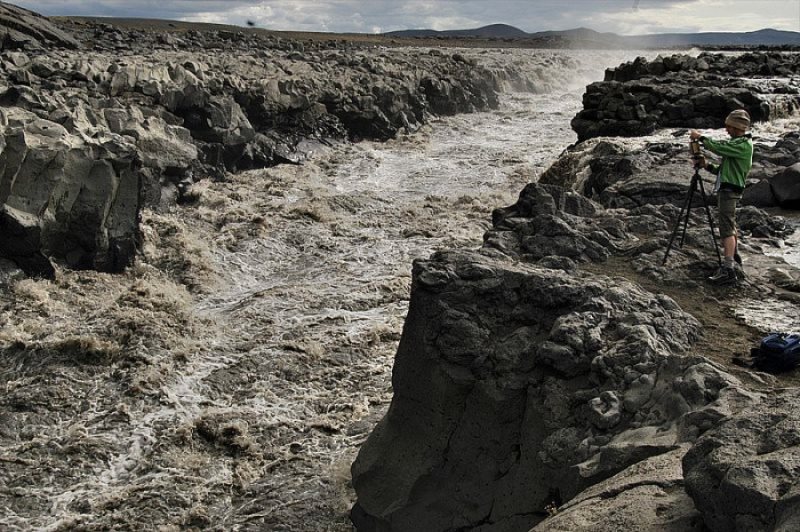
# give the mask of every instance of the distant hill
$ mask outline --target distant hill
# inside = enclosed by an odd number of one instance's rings
[[[691,34],[682,34],[676,33],[647,35],[628,37],[631,39],[657,46],[667,46],[684,44],[695,45],[739,45],[743,46],[758,45],[800,45],[800,32],[785,31],[772,29],[763,29],[758,31],[737,33],[733,32],[710,32]]]
[[[474,29],[438,31],[434,30],[407,30],[388,32],[383,35],[391,37],[444,37],[467,37],[490,38],[529,38],[529,34],[519,29],[509,25],[503,24],[494,24]]]
[[[474,29],[439,31],[427,29],[395,31],[383,34],[390,37],[411,38],[472,38],[495,39],[518,39],[536,41],[546,44],[561,44],[567,46],[641,47],[708,46],[800,46],[800,32],[765,29],[749,32],[672,33],[623,36],[612,33],[603,33],[587,28],[581,28],[559,31],[548,31],[529,33],[507,24],[494,24]]]

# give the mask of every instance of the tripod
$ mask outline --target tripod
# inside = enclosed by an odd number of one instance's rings
[[[704,188],[703,182],[699,174],[700,164],[699,157],[695,157],[694,172],[691,181],[689,192],[685,203],[675,223],[672,234],[663,259],[662,266],[666,264],[670,251],[680,228],[682,217],[683,223],[682,235],[679,244],[682,248],[684,242],[690,215],[690,210],[696,188],[699,189],[705,211],[707,216],[713,248],[716,253],[719,265],[722,266],[722,258],[717,243],[714,225]]]

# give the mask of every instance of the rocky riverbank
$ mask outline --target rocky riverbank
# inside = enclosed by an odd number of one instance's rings
[[[678,55],[663,57],[650,61],[640,58],[634,61],[606,71],[605,80],[589,85],[584,96],[584,109],[573,120],[572,124],[580,140],[601,136],[643,136],[665,127],[720,128],[728,111],[745,108],[755,122],[790,116],[800,110],[800,93],[797,86],[796,76],[800,70],[800,56],[793,53],[763,52],[733,55],[703,53],[697,57]]]
[[[415,264],[411,303],[394,368],[392,405],[361,451],[352,471],[359,500],[352,513],[358,530],[478,530],[486,532],[533,530],[774,530],[800,527],[797,457],[798,426],[790,402],[797,379],[744,372],[731,363],[733,355],[746,355],[762,332],[737,325],[733,315],[738,301],[784,299],[796,318],[800,300],[800,270],[768,255],[793,229],[780,217],[764,212],[753,205],[796,206],[796,132],[760,146],[745,204],[738,214],[747,279],[734,288],[713,287],[704,280],[717,267],[704,211],[697,196],[683,245],[664,256],[680,207],[685,203],[691,169],[684,128],[671,140],[598,138],[572,145],[537,182],[526,187],[515,204],[495,211],[482,248],[474,253],[442,253]],[[772,56],[745,56],[741,58],[666,58],[660,63],[694,65],[678,82],[688,84],[688,92],[702,93],[709,64],[757,63],[794,73],[794,56],[779,67]],[[641,131],[591,115],[596,92],[623,90],[617,80],[588,86],[584,109],[572,123],[580,137],[584,128],[618,127],[626,136],[653,132],[658,119]],[[681,99],[697,113],[668,123],[685,127],[716,126],[728,111],[727,102],[709,109]],[[610,70],[622,76],[649,69],[647,61]],[[730,80],[736,94],[750,94],[755,80]],[[647,89],[654,107],[671,104],[672,98]],[[796,80],[786,79],[784,93],[797,93]],[[645,118],[627,117],[631,123],[647,125]],[[658,86],[673,90],[664,79]]]
[[[546,91],[570,82],[585,65],[568,54],[501,55],[481,51],[372,48],[337,39],[306,41],[220,29],[172,28],[164,32],[79,20],[50,30],[50,21],[3,6],[29,28],[2,51],[3,85],[2,218],[0,288],[0,374],[5,393],[0,402],[0,525],[12,529],[141,528],[152,527],[350,530],[349,509],[358,530],[560,530],[797,528],[797,419],[791,410],[797,374],[776,378],[731,366],[764,331],[738,322],[733,308],[743,300],[779,300],[797,310],[799,272],[772,255],[792,229],[784,219],[757,206],[793,206],[797,135],[763,141],[741,222],[747,280],[731,290],[703,282],[715,265],[701,208],[694,209],[686,240],[663,264],[664,249],[689,182],[684,128],[653,138],[593,138],[570,147],[538,181],[525,186],[516,202],[503,208],[471,190],[451,199],[433,193],[409,202],[340,174],[375,164],[373,151],[341,170],[355,139],[390,139],[411,173],[424,145],[407,131],[424,135],[435,116],[494,108],[502,89]],[[652,63],[679,64],[688,85],[699,63],[672,56],[620,66],[618,76],[631,77]],[[511,167],[516,191],[539,174],[499,147],[495,162]],[[694,106],[692,120],[715,126],[719,108]],[[411,277],[404,270],[417,249],[449,249],[415,262]],[[751,56],[784,78],[782,62],[767,54]],[[793,79],[783,79],[776,93],[792,98]],[[482,248],[474,250],[479,224],[489,225]],[[366,438],[352,471],[353,496],[347,469]],[[732,61],[704,55],[709,66]],[[380,273],[366,280],[357,274],[366,268]],[[744,492],[754,505],[733,503]],[[395,348],[392,390],[387,383]],[[476,155],[478,144],[458,147]]]
[[[138,213],[144,208],[187,199],[183,194],[197,177],[298,162],[321,145],[346,140],[393,138],[399,131],[414,130],[434,116],[496,108],[496,92],[506,83],[545,84],[524,71],[495,71],[457,53],[418,49],[400,53],[348,46],[343,50],[278,38],[223,31],[188,31],[179,35],[141,30],[121,30],[107,24],[81,22],[74,27],[84,50],[51,49],[65,42],[29,43],[20,39],[18,50],[2,52],[2,126],[4,174],[0,177],[0,202],[4,204],[1,223],[8,229],[0,243],[5,253],[30,273],[53,277],[49,256],[73,267],[116,272],[131,264],[135,254]],[[46,20],[25,14],[30,25],[51,26]]]

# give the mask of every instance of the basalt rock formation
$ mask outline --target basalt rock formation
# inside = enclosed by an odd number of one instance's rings
[[[752,408],[731,417],[703,435],[682,459],[687,490],[703,515],[706,526],[714,532],[733,530],[795,530],[800,528],[800,487],[797,481],[800,471],[800,417],[796,407],[800,394],[796,388],[774,392],[763,398]]]
[[[595,275],[607,263],[655,284],[706,293],[705,277],[713,271],[709,226],[698,195],[689,210],[689,226],[667,265],[665,252],[681,207],[685,204],[693,170],[682,129],[673,142],[589,137],[601,135],[640,135],[664,126],[718,127],[730,109],[748,107],[757,121],[791,112],[798,106],[796,85],[754,78],[792,74],[796,69],[795,57],[782,62],[771,54],[748,54],[736,59],[707,55],[694,59],[678,55],[650,63],[640,60],[607,72],[607,81],[588,87],[584,109],[572,123],[582,141],[567,150],[537,182],[526,187],[515,204],[495,211],[482,249],[475,254],[443,253],[415,264],[411,304],[393,374],[394,397],[390,410],[367,441],[352,469],[359,500],[351,513],[358,530],[517,531],[536,525],[535,531],[648,529],[695,530],[769,529],[795,525],[797,518],[794,418],[787,399],[756,392],[697,350],[703,330],[673,301],[620,279]],[[756,257],[791,231],[780,217],[770,216],[756,206],[795,205],[797,136],[790,133],[773,145],[760,144],[743,206],[738,212],[741,253]],[[799,274],[776,263],[750,275],[742,287],[763,297],[800,287]],[[738,430],[753,444],[739,450],[735,441]],[[774,285],[769,272],[780,272],[792,280]],[[704,174],[710,205],[713,182]],[[768,415],[765,405],[777,402],[780,408]],[[756,501],[752,510],[742,497]]]
[[[307,153],[332,140],[389,139],[404,130],[415,129],[433,116],[495,107],[503,74],[483,68],[459,54],[419,50],[410,54],[375,53],[367,49],[309,48],[297,41],[219,31],[174,34],[118,29],[105,24],[77,23],[71,26],[78,38],[72,40],[59,30],[40,31],[40,44],[84,42],[87,49],[79,53],[24,41],[17,50],[0,52],[0,111],[4,117],[0,139],[4,164],[0,182],[0,205],[7,205],[6,220],[26,218],[24,243],[8,232],[0,248],[5,258],[21,257],[16,250],[40,245],[35,260],[51,256],[72,267],[117,271],[131,263],[135,253],[139,210],[159,205],[164,185],[184,190],[194,179],[301,160]],[[47,20],[9,7],[2,14],[8,24],[23,26],[33,17],[44,26]],[[28,268],[29,260],[18,261],[32,274],[50,274],[52,268]]]
[[[588,85],[583,100],[583,108],[573,120],[572,125],[580,140],[601,136],[638,136],[650,134],[659,128],[669,127],[722,128],[725,116],[732,110],[742,108],[748,110],[754,121],[762,121],[791,115],[800,108],[800,91],[792,79],[800,67],[797,56],[777,53],[759,52],[732,57],[721,54],[701,54],[698,58],[682,55],[669,56],[650,61],[642,58],[614,69],[607,70],[604,81]]]
[[[396,359],[393,376],[394,397],[390,410],[364,445],[353,467],[354,486],[360,498],[352,516],[358,530],[457,530],[520,531],[542,520],[546,506],[571,499],[583,490],[646,459],[677,450],[723,418],[753,401],[734,377],[690,350],[700,330],[697,322],[666,297],[649,293],[627,282],[505,260],[485,254],[442,253],[415,263],[411,305]]]
[[[767,399],[696,349],[703,332],[696,319],[663,294],[652,293],[624,279],[596,274],[592,265],[623,261],[632,273],[684,290],[705,291],[703,278],[711,272],[709,241],[701,209],[693,209],[685,242],[664,265],[662,258],[678,208],[670,203],[605,207],[568,188],[530,183],[515,204],[495,211],[483,248],[477,252],[443,252],[415,264],[410,309],[394,365],[392,406],[359,453],[353,468],[353,482],[359,498],[352,515],[358,530],[518,531],[538,524],[536,530],[615,530],[643,525],[677,530],[730,529],[721,509],[732,506],[737,487],[718,497],[714,489],[725,464],[699,465],[720,440],[702,436],[733,415],[751,421],[751,406]],[[785,230],[782,221],[752,207],[741,209],[740,223],[749,236],[741,252],[755,254]],[[766,505],[770,500],[794,501],[794,494],[779,487],[762,495]],[[747,281],[762,297],[769,292],[757,274]],[[789,435],[780,446],[788,461],[797,445]],[[796,518],[788,509],[783,520]],[[548,509],[559,514],[547,520]],[[777,522],[767,514],[764,523]]]

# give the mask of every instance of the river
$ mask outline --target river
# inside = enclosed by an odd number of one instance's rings
[[[223,182],[201,181],[193,187],[194,204],[176,206],[166,213],[144,213],[144,253],[139,265],[120,278],[92,272],[64,272],[60,283],[26,281],[17,288],[18,299],[29,298],[31,312],[13,333],[24,339],[63,335],[70,326],[90,337],[101,337],[100,325],[87,326],[86,315],[110,313],[115,327],[124,322],[152,328],[153,343],[133,347],[124,362],[116,362],[106,371],[49,368],[54,384],[65,374],[74,396],[57,398],[65,405],[86,400],[88,406],[74,411],[52,402],[33,444],[15,440],[0,447],[0,459],[23,461],[47,455],[46,471],[3,497],[28,497],[37,504],[15,506],[0,517],[0,527],[7,529],[210,527],[227,530],[350,530],[347,513],[355,498],[349,483],[349,468],[360,446],[385,411],[391,399],[391,367],[408,305],[412,261],[440,249],[479,248],[493,209],[512,204],[525,184],[535,180],[576,137],[569,122],[580,108],[584,85],[602,78],[604,69],[635,57],[635,53],[571,51],[491,50],[466,52],[499,66],[508,60],[540,69],[537,92],[505,92],[498,110],[434,119],[424,127],[387,142],[321,145],[305,163],[240,173]],[[30,372],[15,374],[7,393],[17,393],[40,377]],[[43,308],[60,316],[61,327],[35,314]],[[106,299],[114,305],[87,308]]]

